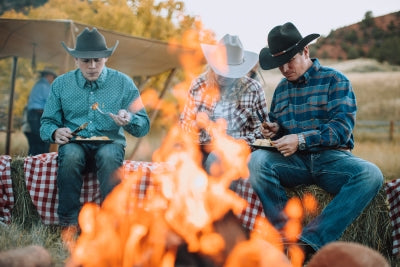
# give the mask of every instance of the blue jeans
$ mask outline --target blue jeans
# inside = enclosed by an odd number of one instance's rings
[[[210,175],[211,173],[211,166],[214,164],[219,164],[220,161],[215,153],[212,152],[208,154],[203,153],[203,162],[202,162],[204,170]],[[234,180],[230,183],[229,188],[230,190],[235,191],[239,183],[239,179],[242,177],[238,177],[238,179]]]
[[[59,147],[58,154],[58,162],[57,185],[59,199],[59,203],[57,212],[59,217],[60,225],[65,226],[78,224],[78,217],[81,207],[80,198],[83,181],[82,174],[95,170],[100,187],[101,202],[105,198],[120,181],[122,177],[118,177],[117,169],[122,166],[125,154],[124,146],[117,144],[100,144],[102,145],[68,143]]]
[[[49,142],[45,142],[41,139],[40,134],[40,120],[42,115],[42,111],[38,110],[28,110],[27,117],[28,122],[31,130],[30,132],[26,132],[25,134],[27,138],[29,147],[28,154],[29,155],[36,155],[46,153],[48,153],[50,149],[50,144]]]
[[[383,175],[377,166],[369,162],[354,156],[351,152],[338,150],[327,150],[316,153],[296,153],[289,157],[282,156],[279,152],[263,150],[257,150],[252,153],[249,163],[250,182],[261,201],[266,215],[269,220],[277,229],[281,229],[286,222],[286,216],[282,211],[288,199],[284,188],[290,188],[300,185],[309,185],[314,184],[335,196],[332,200],[314,220],[304,227],[299,239],[317,250],[326,244],[339,239],[347,227],[360,215],[363,210],[376,195],[383,183]]]

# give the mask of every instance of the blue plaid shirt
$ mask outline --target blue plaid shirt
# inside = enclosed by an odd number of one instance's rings
[[[321,66],[318,59],[313,59],[313,64],[304,75],[299,78],[296,82],[289,82],[286,78],[282,79],[275,90],[271,105],[269,116],[271,121],[279,123],[280,129],[277,138],[285,135],[303,133],[305,137],[306,143],[307,151],[318,151],[331,148],[348,148],[352,149],[354,146],[354,140],[352,132],[355,124],[356,113],[357,109],[355,96],[350,81],[341,73],[331,68]]]
[[[41,121],[40,135],[43,140],[53,142],[52,134],[57,128],[67,127],[73,130],[85,122],[89,123],[86,129],[83,130],[78,134],[84,137],[99,136],[107,136],[116,142],[126,146],[126,140],[124,134],[124,130],[132,135],[136,137],[141,137],[148,133],[150,126],[149,119],[141,101],[140,94],[131,78],[124,74],[115,70],[104,67],[102,73],[96,81],[90,82],[86,80],[79,69],[74,70],[59,76],[52,82],[50,94],[45,106]],[[115,114],[121,109],[126,109],[130,111],[132,116],[130,123],[123,127],[117,125],[110,116],[102,114],[90,107],[97,102],[104,112],[111,112]]]

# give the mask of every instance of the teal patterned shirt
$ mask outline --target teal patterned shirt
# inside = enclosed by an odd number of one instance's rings
[[[107,136],[126,147],[126,139],[124,134],[124,130],[132,135],[136,137],[142,137],[148,133],[150,126],[149,119],[141,101],[140,94],[137,88],[130,77],[118,71],[105,67],[97,80],[91,82],[86,80],[79,69],[74,70],[59,76],[52,82],[50,94],[46,103],[41,120],[40,136],[45,141],[55,142],[52,137],[55,130],[59,128],[67,127],[73,130],[85,122],[89,123],[86,129],[85,129],[78,134],[83,137],[100,136]],[[102,111],[117,114],[120,109],[125,109],[131,112],[132,117],[130,123],[122,127],[117,125],[109,115],[102,114],[98,111],[91,108],[94,103],[98,103]]]

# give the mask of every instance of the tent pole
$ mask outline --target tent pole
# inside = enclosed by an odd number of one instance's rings
[[[11,136],[12,128],[13,122],[12,124],[13,118],[13,104],[15,88],[15,82],[17,65],[18,57],[14,56],[13,59],[12,73],[11,80],[11,90],[9,100],[8,122],[7,127],[6,142],[6,146],[5,151],[6,155],[10,155],[10,150]]]
[[[164,84],[164,86],[159,96],[159,100],[163,99],[164,96],[167,90],[170,86],[170,84],[174,75],[175,74],[177,69],[175,68],[173,69],[172,69],[167,78]],[[134,148],[130,156],[130,159],[133,159],[140,145],[143,138],[139,138],[136,143]],[[157,106],[151,115],[150,120],[150,124],[152,124],[156,118],[160,109],[161,108]],[[158,102],[161,103],[161,101]]]

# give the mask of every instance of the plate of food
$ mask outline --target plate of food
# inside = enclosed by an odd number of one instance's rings
[[[258,149],[275,150],[277,149],[272,145],[272,144],[270,139],[256,139],[254,143],[251,146]]]
[[[76,136],[76,138],[71,139],[70,142],[73,143],[88,143],[97,144],[112,143],[113,141],[114,140],[110,139],[106,136],[93,136],[89,138],[87,138],[80,136]]]

